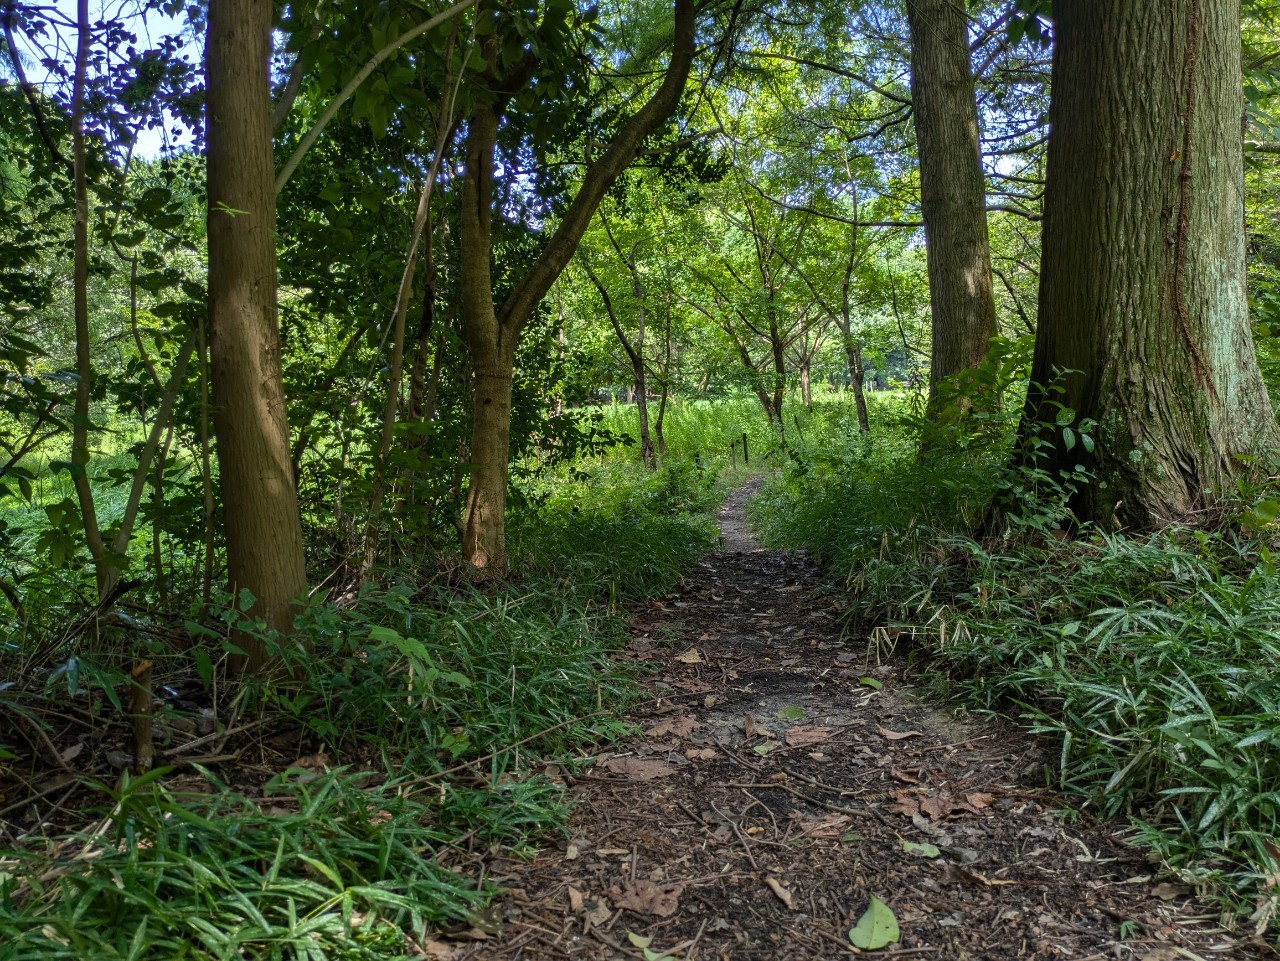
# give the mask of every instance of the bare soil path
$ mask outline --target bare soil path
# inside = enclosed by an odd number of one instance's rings
[[[876,896],[893,909],[901,938],[874,956],[957,959],[1189,959],[1274,957],[1266,945],[1238,940],[1217,926],[1214,913],[1177,885],[1158,882],[1145,855],[1116,841],[1117,826],[1067,814],[1069,803],[1043,787],[1045,758],[1037,742],[992,722],[961,719],[914,693],[904,658],[878,655],[863,637],[842,637],[837,601],[811,563],[799,554],[758,549],[743,520],[745,488],[732,496],[721,517],[725,549],[703,559],[675,593],[634,612],[629,656],[651,670],[644,681],[655,699],[627,718],[645,732],[602,750],[590,771],[570,780],[577,807],[568,840],[528,861],[490,861],[485,872],[505,889],[500,933],[486,940],[433,945],[439,957],[486,959],[827,959],[855,954],[846,934]]]

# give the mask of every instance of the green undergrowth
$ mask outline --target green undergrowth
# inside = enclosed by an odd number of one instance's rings
[[[598,458],[532,484],[510,526],[513,578],[498,584],[426,583],[406,569],[341,600],[318,595],[299,617],[303,646],[271,639],[291,674],[224,693],[217,660],[231,622],[256,630],[228,605],[221,621],[188,619],[186,648],[126,649],[109,636],[81,646],[72,660],[37,668],[41,684],[0,690],[0,749],[0,776],[12,784],[34,772],[36,750],[17,730],[35,724],[56,735],[55,716],[64,705],[102,718],[110,743],[129,743],[121,699],[129,666],[137,656],[153,656],[165,684],[202,678],[224,724],[258,733],[228,745],[267,759],[266,780],[234,763],[165,767],[131,781],[98,764],[92,796],[78,795],[86,827],[70,835],[18,837],[0,857],[0,957],[43,959],[393,958],[415,956],[410,943],[440,924],[471,922],[491,892],[457,869],[459,849],[528,852],[561,829],[567,814],[562,788],[542,773],[551,759],[571,768],[584,747],[620,733],[619,713],[637,694],[633,677],[615,656],[625,638],[620,602],[667,590],[716,537],[710,515],[727,483],[713,472],[675,459],[654,473],[619,461]],[[161,756],[184,714],[162,699],[155,721]],[[261,755],[254,739],[278,731],[290,742]],[[76,764],[96,761],[92,744]]]
[[[877,420],[871,438],[858,435],[851,416],[833,418],[825,437],[800,447],[750,506],[757,527],[771,545],[809,547],[843,583],[851,596],[851,627],[882,647],[898,646],[916,660],[931,690],[974,709],[1012,714],[1057,747],[1056,783],[1101,815],[1127,817],[1133,839],[1153,849],[1170,871],[1219,901],[1228,914],[1262,928],[1273,920],[1280,820],[1280,579],[1271,554],[1276,504],[1262,491],[1247,491],[1212,529],[1173,527],[1143,536],[1059,530],[1068,478],[1055,483],[1005,471],[1012,431],[996,430],[920,454],[918,424],[905,409]],[[990,500],[999,494],[1012,519],[997,536],[975,537]]]

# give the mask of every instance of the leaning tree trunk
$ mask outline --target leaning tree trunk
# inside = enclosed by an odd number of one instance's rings
[[[271,50],[272,0],[210,0],[207,39],[207,141],[209,298],[211,375],[229,579],[233,595],[246,590],[254,596],[252,612],[281,633],[292,631],[295,605],[307,586],[299,512],[291,466],[278,330],[274,176],[268,66]],[[234,666],[256,671],[267,662],[261,640],[241,635],[234,640],[246,653]]]
[[[611,144],[587,167],[577,192],[545,246],[497,309],[493,297],[491,259],[496,142],[499,122],[512,97],[533,79],[519,64],[505,78],[497,75],[499,36],[489,35],[481,46],[493,97],[477,99],[467,123],[465,175],[461,178],[459,227],[460,301],[464,329],[474,373],[473,416],[470,484],[463,521],[463,556],[472,567],[503,574],[507,569],[504,516],[511,419],[512,382],[516,350],[521,332],[574,253],[604,195],[638,153],[645,140],[675,112],[691,69],[695,51],[696,6],[693,0],[673,0],[674,45],[660,86],[618,129]],[[520,62],[536,65],[536,53]]]
[[[978,140],[979,133],[964,0],[907,0],[907,16],[911,38],[911,87],[919,156],[921,207],[925,228],[932,322],[930,400],[935,402],[940,381],[981,363],[996,328],[983,173]]]
[[[1061,404],[1097,422],[1094,456],[1060,442],[1041,463],[1056,473],[1083,462],[1094,474],[1074,499],[1078,516],[1105,524],[1148,529],[1231,490],[1241,459],[1280,441],[1256,360],[1246,308],[1240,131],[1242,108],[1239,0],[1107,0],[1057,0],[1042,264],[1037,343],[1023,436],[1038,422],[1053,423]],[[1061,370],[1074,371],[1061,379],[1065,394],[1048,390]]]

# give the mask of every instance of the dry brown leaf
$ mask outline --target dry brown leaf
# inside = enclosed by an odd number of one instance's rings
[[[829,739],[835,731],[830,727],[814,725],[797,725],[787,731],[784,738],[787,745],[791,747],[804,747],[819,743]]]
[[[677,768],[664,760],[653,758],[641,758],[632,756],[612,757],[604,762],[602,767],[612,773],[619,774],[635,780],[650,780],[669,776],[677,772]]]
[[[583,892],[572,886],[568,886],[569,907],[571,912],[576,913],[583,909],[585,898]]]
[[[943,796],[925,797],[919,804],[919,810],[934,820],[942,820],[955,809],[955,803],[952,798]]]
[[[683,890],[683,885],[662,885],[641,879],[625,882],[622,888],[612,887],[609,892],[615,907],[658,917],[669,917],[677,911],[679,904],[679,897]]]
[[[793,892],[786,886],[770,875],[765,879],[766,883],[770,889],[781,902],[789,909],[794,910],[793,899]]]
[[[458,953],[456,948],[438,940],[428,939],[418,946],[422,956],[435,961],[452,961]]]
[[[994,796],[988,793],[980,792],[972,792],[964,796],[964,799],[970,807],[976,811],[988,807],[994,800]]]
[[[897,791],[892,795],[895,803],[888,806],[889,812],[901,814],[907,817],[912,818],[919,815],[920,809],[920,799],[905,791]]]
[[[691,665],[705,663],[702,656],[696,647],[690,647],[687,651],[675,656],[674,660],[678,662]]]
[[[651,737],[663,737],[670,736],[683,737],[687,736],[700,726],[699,722],[691,716],[685,715],[664,720],[653,726],[644,733]]]
[[[718,752],[713,748],[691,748],[685,750],[685,756],[691,760],[707,760],[715,758]]]
[[[903,783],[912,784],[919,784],[921,779],[912,772],[896,768],[890,768],[890,775],[893,779]]]
[[[890,740],[899,740],[914,737],[923,736],[922,732],[912,730],[901,732],[893,731],[883,727],[876,728],[882,736]]]

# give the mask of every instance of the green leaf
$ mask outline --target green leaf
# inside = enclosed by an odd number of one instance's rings
[[[771,743],[761,743],[753,748],[754,752],[761,756],[765,756],[775,749],[775,745]]]
[[[899,926],[895,915],[885,903],[873,895],[868,908],[856,924],[848,933],[849,940],[856,947],[862,950],[878,950],[898,941],[900,937]]]
[[[925,858],[936,858],[941,855],[941,851],[935,846],[929,843],[918,843],[905,840],[901,840],[901,844],[902,848],[906,853]]]
[[[776,716],[780,719],[789,720],[801,720],[805,718],[806,714],[803,708],[795,705],[785,707],[777,712]]]
[[[872,677],[862,677],[859,682],[861,685],[869,687],[875,690],[882,690],[883,686],[882,682]]]

